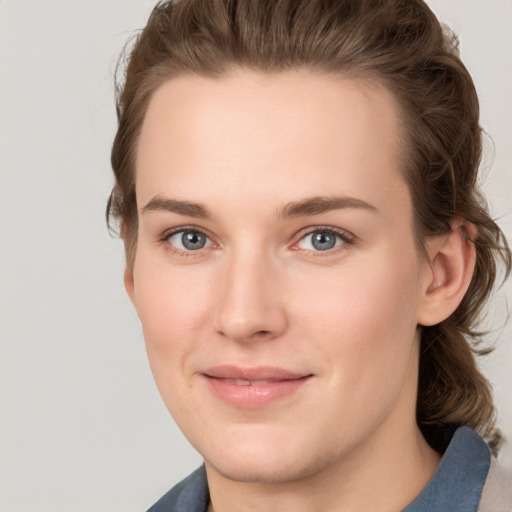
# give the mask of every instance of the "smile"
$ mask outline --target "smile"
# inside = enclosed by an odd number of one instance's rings
[[[214,397],[233,407],[251,409],[264,407],[296,393],[313,375],[292,372],[281,368],[269,367],[261,367],[248,369],[231,366],[221,366],[209,369],[203,373],[208,388]]]

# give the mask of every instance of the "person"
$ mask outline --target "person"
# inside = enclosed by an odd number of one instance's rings
[[[500,264],[506,277],[511,270],[511,254],[502,232],[489,215],[477,183],[482,144],[478,100],[471,77],[459,57],[456,37],[442,25],[422,0],[179,0],[159,2],[133,45],[117,100],[118,128],[111,154],[116,181],[106,211],[111,224],[118,221],[126,252],[125,286],[142,324],[151,369],[166,406],[189,441],[204,458],[204,465],[161,498],[150,511],[447,511],[512,511],[509,480],[490,452],[496,452],[500,439],[489,382],[476,367],[475,355],[486,352],[477,322],[497,279]]]

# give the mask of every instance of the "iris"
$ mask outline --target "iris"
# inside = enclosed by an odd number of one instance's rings
[[[204,234],[196,231],[184,231],[181,237],[181,241],[184,248],[188,250],[196,250],[204,248],[206,244],[207,238]]]
[[[310,235],[311,237],[311,243],[313,247],[317,250],[322,251],[328,250],[333,248],[336,246],[337,238],[335,234],[327,232],[315,232]]]

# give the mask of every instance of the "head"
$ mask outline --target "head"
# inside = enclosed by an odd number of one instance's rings
[[[129,58],[125,79],[118,92],[118,129],[112,152],[112,164],[116,179],[107,210],[108,220],[120,222],[122,238],[125,244],[128,274],[132,274],[137,257],[140,209],[144,206],[137,196],[138,154],[144,122],[152,101],[163,88],[186,77],[215,81],[229,81],[241,71],[274,78],[296,72],[362,85],[368,89],[381,91],[393,107],[398,136],[394,139],[398,156],[400,177],[406,187],[411,207],[411,234],[417,256],[429,266],[429,241],[440,239],[457,228],[474,247],[475,263],[469,287],[457,306],[446,318],[425,321],[419,329],[419,378],[416,399],[417,421],[429,444],[441,448],[440,433],[460,425],[467,425],[490,437],[494,435],[494,411],[489,384],[476,367],[474,354],[482,350],[478,324],[483,307],[495,283],[498,263],[504,261],[506,274],[510,271],[511,256],[501,231],[488,214],[484,200],[478,189],[478,171],[482,147],[482,132],[479,122],[478,100],[471,77],[460,60],[455,37],[443,27],[422,0],[347,0],[325,1],[279,0],[268,2],[257,0],[178,0],[160,3],[154,10],[144,30],[137,36]]]

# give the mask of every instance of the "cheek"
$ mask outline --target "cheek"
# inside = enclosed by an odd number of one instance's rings
[[[208,324],[209,299],[211,292],[210,281],[199,273],[181,269],[173,269],[168,266],[146,264],[141,257],[134,270],[135,290],[135,305],[142,324],[148,357],[157,383],[162,379],[166,379],[182,373],[187,355],[195,350],[202,336],[202,332]]]
[[[415,339],[418,277],[416,264],[397,265],[392,258],[379,255],[373,261],[362,260],[353,265],[347,265],[329,273],[324,279],[304,283],[304,289],[294,295],[305,299],[297,302],[297,317],[302,319],[300,328],[309,339],[317,339],[319,347],[332,361],[332,371],[337,373],[337,379],[343,379],[345,389],[359,391],[375,387],[376,383],[384,384],[388,381],[403,378],[408,368],[411,350]]]

